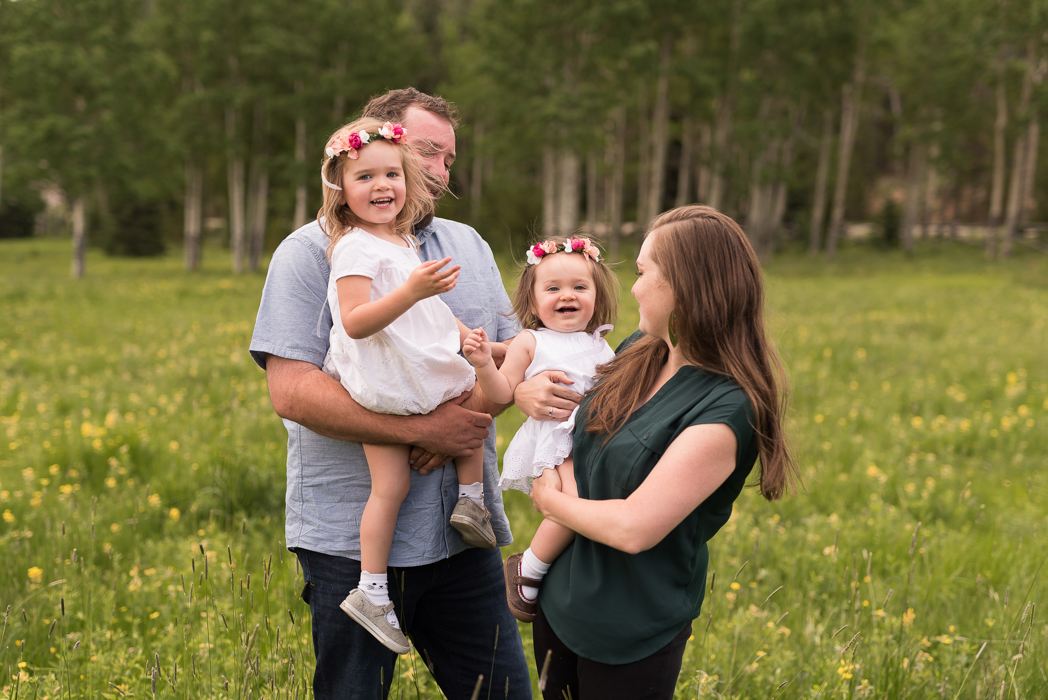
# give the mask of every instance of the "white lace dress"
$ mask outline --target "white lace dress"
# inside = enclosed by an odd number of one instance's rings
[[[410,273],[422,263],[414,248],[397,246],[360,229],[354,229],[338,241],[332,253],[328,297],[333,323],[329,338],[331,344],[322,369],[342,383],[357,403],[374,412],[403,415],[428,413],[444,402],[472,388],[475,381],[475,369],[458,353],[461,345],[457,322],[451,309],[437,295],[421,300],[382,330],[364,339],[350,339],[342,323],[336,281],[344,276],[359,275],[372,279],[370,301],[380,299],[406,282]]]
[[[572,452],[574,427],[577,411],[577,407],[565,422],[539,421],[528,418],[515,435],[505,453],[500,484],[501,489],[514,489],[530,493],[532,480],[544,470],[560,465]],[[575,382],[567,387],[584,395],[594,385],[597,366],[608,362],[614,357],[614,351],[601,336],[601,332],[612,329],[611,325],[605,325],[590,333],[581,332],[563,333],[546,329],[526,330],[534,335],[536,344],[533,360],[524,374],[526,380],[545,370],[559,370],[564,372]]]

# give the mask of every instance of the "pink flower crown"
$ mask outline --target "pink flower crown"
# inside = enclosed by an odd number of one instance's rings
[[[599,249],[587,238],[567,238],[565,244],[560,244],[552,240],[547,240],[530,247],[527,251],[527,265],[538,265],[542,257],[559,252],[571,253],[575,252],[580,253],[595,262],[599,262]]]
[[[359,158],[358,150],[369,143],[374,139],[384,139],[399,145],[404,141],[406,130],[402,125],[386,121],[377,132],[369,132],[362,130],[355,132],[337,132],[329,141],[325,150],[326,162],[335,158],[345,152],[348,158],[355,160]],[[342,190],[342,188],[328,181],[325,177],[322,166],[321,175],[323,183],[332,190]]]
[[[387,121],[377,132],[368,132],[364,129],[357,132],[347,132],[339,133],[332,137],[325,150],[325,154],[328,159],[333,159],[345,151],[350,159],[356,159],[360,156],[357,151],[372,141],[372,139],[381,138],[390,141],[395,144],[400,144],[404,139],[406,131],[400,124],[393,124]]]

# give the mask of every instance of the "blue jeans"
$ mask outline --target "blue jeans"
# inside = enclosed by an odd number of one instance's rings
[[[531,698],[531,681],[517,625],[506,604],[503,568],[499,550],[470,549],[445,560],[424,566],[388,568],[391,595],[399,621],[448,700],[470,700],[479,675],[485,676],[480,698]],[[359,561],[295,548],[306,582],[301,596],[310,607],[316,664],[313,687],[316,700],[342,699],[385,700],[390,690],[396,656],[339,609],[339,604],[358,583],[361,569]]]

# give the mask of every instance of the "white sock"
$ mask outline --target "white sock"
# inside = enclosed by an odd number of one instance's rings
[[[544,562],[537,557],[530,547],[523,554],[520,565],[520,575],[524,577],[541,581],[549,570],[551,564]],[[533,602],[538,598],[539,588],[521,585],[520,586],[522,597],[529,602]]]
[[[374,574],[362,570],[358,586],[372,604],[382,607],[391,603],[388,592],[388,580],[386,572]],[[387,621],[394,629],[400,629],[399,622],[392,608],[385,616]]]
[[[459,498],[467,497],[480,507],[484,508],[483,486],[483,482],[475,482],[471,484],[459,484]]]

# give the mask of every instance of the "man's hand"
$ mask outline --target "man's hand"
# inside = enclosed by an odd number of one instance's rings
[[[412,468],[425,475],[455,457],[472,455],[475,449],[482,449],[493,419],[489,414],[472,411],[461,406],[470,396],[472,392],[466,392],[441,405],[429,414],[418,416],[418,434],[412,441],[414,447],[409,457]]]
[[[573,382],[564,372],[553,370],[549,370],[541,373],[532,378],[517,385],[514,394],[515,405],[527,416],[539,421],[550,420],[561,422],[568,418],[582,399],[582,395],[564,386]]]
[[[442,259],[424,262],[413,270],[405,284],[412,298],[417,301],[450,291],[455,287],[461,266],[455,265],[446,269],[440,269],[452,261],[449,256]]]

